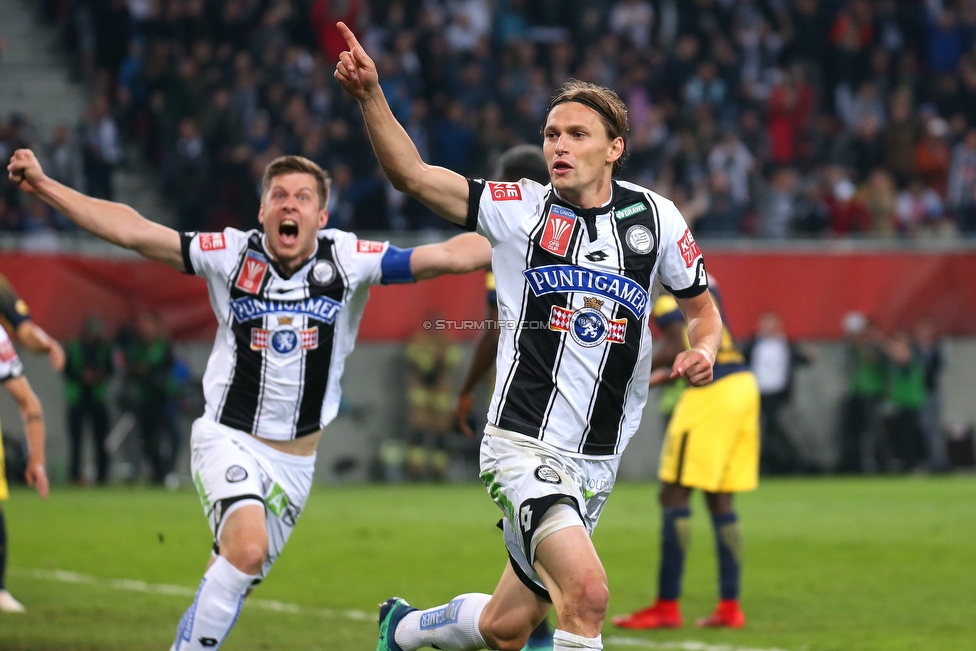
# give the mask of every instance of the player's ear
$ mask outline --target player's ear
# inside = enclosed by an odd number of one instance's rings
[[[259,209],[258,218],[259,223],[263,225],[264,221],[264,209],[263,196],[262,199]]]
[[[607,159],[607,163],[614,163],[623,155],[625,146],[623,138],[618,136],[611,141]]]
[[[318,229],[320,230],[325,228],[328,221],[329,214],[327,208],[323,208],[319,213],[318,220]]]

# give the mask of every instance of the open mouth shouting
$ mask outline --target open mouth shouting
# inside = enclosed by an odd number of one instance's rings
[[[554,176],[562,176],[567,174],[573,170],[573,166],[565,160],[555,160],[552,165],[552,171]]]
[[[286,247],[292,247],[297,245],[298,241],[299,229],[297,221],[289,218],[285,218],[280,223],[278,227],[278,236],[282,245]]]

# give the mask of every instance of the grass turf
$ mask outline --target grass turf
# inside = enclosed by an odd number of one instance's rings
[[[976,638],[976,579],[976,477],[915,477],[905,478],[779,480],[765,482],[759,491],[738,498],[745,542],[743,605],[750,621],[742,631],[697,630],[689,622],[713,609],[717,587],[712,537],[705,506],[696,499],[682,605],[687,624],[683,630],[655,632],[620,631],[608,624],[604,631],[605,648],[696,648],[687,641],[754,649],[885,651],[970,648]],[[462,592],[491,592],[507,559],[495,523],[499,514],[479,485],[317,487],[285,552],[268,579],[252,596],[306,606],[302,613],[275,612],[248,604],[224,648],[230,650],[291,649],[347,651],[373,649],[376,637],[375,604],[396,593],[421,606],[437,605]],[[55,490],[47,504],[24,489],[16,489],[5,507],[9,534],[8,589],[29,607],[27,615],[0,615],[0,650],[167,649],[180,616],[193,597],[126,591],[123,585],[63,583],[33,570],[66,570],[104,579],[126,579],[181,586],[191,595],[201,576],[211,541],[196,495],[189,489],[173,493],[139,488],[107,490]],[[653,484],[622,483],[616,487],[593,539],[607,569],[611,591],[610,614],[627,612],[647,604],[653,596],[658,549],[658,515]],[[349,609],[371,613],[368,620],[350,619],[321,609]]]

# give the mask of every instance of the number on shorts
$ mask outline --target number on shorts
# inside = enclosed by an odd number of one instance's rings
[[[530,505],[524,505],[520,512],[522,528],[526,532],[530,531],[532,524],[532,511]]]

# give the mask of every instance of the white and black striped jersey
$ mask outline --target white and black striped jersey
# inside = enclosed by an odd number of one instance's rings
[[[0,383],[23,375],[23,365],[5,329],[0,325]]]
[[[500,333],[495,386],[487,418],[490,424],[544,441],[570,455],[599,456],[620,454],[637,428],[647,396],[651,361],[651,335],[646,321],[651,309],[650,290],[656,276],[673,295],[692,298],[708,289],[702,256],[685,222],[671,201],[632,183],[613,181],[610,202],[599,208],[583,210],[560,199],[550,187],[525,179],[517,183],[494,183],[471,179],[467,227],[487,237],[493,246],[492,262],[499,310]]]
[[[329,228],[318,233],[317,250],[301,268],[287,279],[267,251],[262,233],[229,228],[217,233],[183,233],[182,252],[186,271],[206,278],[211,304],[220,324],[204,377],[205,418],[266,439],[286,440],[317,432],[336,416],[340,399],[340,380],[346,358],[352,350],[371,284],[383,282],[384,259],[395,250],[385,243],[358,240],[356,235]]]

